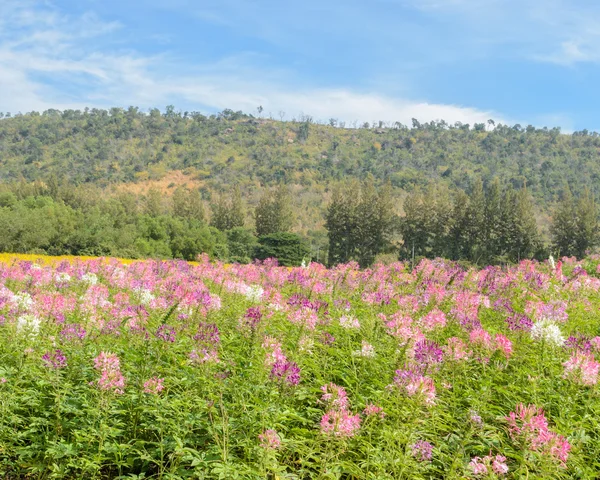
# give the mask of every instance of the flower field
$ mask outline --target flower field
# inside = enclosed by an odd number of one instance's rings
[[[198,263],[75,259],[57,261],[17,260],[0,263],[0,479],[144,479],[420,479],[567,478],[592,479],[600,477],[600,400],[597,382],[600,370],[600,284],[597,259],[538,263],[526,261],[509,268],[466,269],[445,261],[423,261],[412,271],[402,262],[361,271],[353,263],[329,269],[317,264],[289,269],[268,262],[258,265],[224,265],[201,259]]]

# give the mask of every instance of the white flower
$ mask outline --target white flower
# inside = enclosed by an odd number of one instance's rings
[[[314,340],[311,338],[305,335],[299,341],[299,348],[300,352],[311,354],[313,353],[312,350],[314,346]]]
[[[251,301],[256,302],[260,302],[264,293],[264,289],[259,285],[247,285],[243,292],[246,298]]]
[[[87,283],[91,285],[96,285],[98,281],[98,278],[96,274],[89,272],[90,273],[86,273],[81,277],[81,281]]]
[[[369,358],[373,358],[375,355],[375,351],[373,346],[364,340],[362,342],[362,347],[360,351],[357,351],[353,352],[353,355],[363,357]]]
[[[339,321],[341,326],[346,329],[358,329],[360,328],[360,324],[358,320],[354,317],[349,315],[345,315],[341,317]]]
[[[68,282],[71,280],[71,276],[68,273],[64,272],[60,272],[55,275],[55,280],[57,283]]]
[[[139,288],[135,290],[137,294],[140,301],[143,305],[147,305],[148,304],[155,299],[155,297],[151,292],[150,290],[143,288]]]
[[[27,334],[32,337],[37,336],[40,330],[41,320],[35,316],[31,314],[27,314],[20,316],[17,320],[17,332]]]
[[[562,346],[565,341],[560,329],[555,323],[549,320],[540,320],[535,322],[531,330],[531,337],[535,340],[543,340],[551,345]]]
[[[11,300],[18,308],[23,310],[27,310],[32,307],[34,302],[30,295],[26,292],[20,292],[13,295]]]
[[[549,260],[550,265],[553,270],[556,268],[554,257],[551,255],[550,255],[548,260]]]

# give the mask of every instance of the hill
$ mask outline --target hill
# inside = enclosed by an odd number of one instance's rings
[[[586,131],[564,134],[557,128],[536,128],[496,124],[450,125],[442,121],[421,124],[414,119],[412,125],[378,123],[348,126],[331,119],[327,125],[313,122],[309,116],[288,121],[260,118],[229,110],[209,116],[194,112],[177,112],[170,106],[162,114],[157,108],[145,113],[134,107],[126,109],[33,112],[14,116],[0,113],[0,191],[9,192],[0,204],[13,210],[6,218],[7,225],[14,224],[14,215],[28,214],[32,208],[58,209],[57,218],[63,215],[61,203],[79,212],[79,225],[89,225],[88,218],[102,218],[118,233],[124,224],[135,223],[137,231],[150,232],[135,215],[145,213],[151,190],[162,197],[152,212],[169,216],[173,212],[170,198],[180,185],[199,194],[207,207],[222,194],[229,195],[232,185],[239,189],[247,207],[245,226],[253,229],[253,211],[266,187],[285,183],[293,195],[294,231],[308,238],[315,249],[325,248],[324,211],[331,198],[331,187],[340,180],[374,178],[376,184],[390,183],[395,212],[402,213],[403,198],[417,187],[435,185],[468,192],[479,178],[486,189],[496,179],[507,189],[525,186],[534,200],[534,214],[546,240],[549,213],[567,184],[576,196],[587,188],[597,197],[600,192],[600,135]],[[162,255],[161,250],[144,245],[133,249],[62,247],[52,253],[95,253],[118,255]],[[21,251],[49,252],[48,248],[27,241],[13,240],[8,244]],[[44,200],[26,200],[41,195],[59,201],[56,208]],[[118,225],[114,224],[116,210],[125,219]],[[102,238],[104,229],[89,234]],[[151,233],[145,233],[144,242],[153,240]],[[15,200],[25,202],[15,208]],[[99,205],[94,199],[104,198]]]

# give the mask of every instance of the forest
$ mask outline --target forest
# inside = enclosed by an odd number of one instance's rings
[[[170,105],[163,112],[155,108],[146,113],[136,107],[35,112],[15,115],[0,113],[0,251],[191,259],[203,252],[223,261],[245,262],[271,255],[290,265],[311,260],[332,264],[356,259],[364,267],[377,260],[439,256],[481,264],[511,262],[552,254],[582,256],[594,249],[598,236],[595,198],[600,194],[600,135],[586,130],[565,135],[558,129],[500,125],[493,122],[472,125],[438,122],[405,124],[380,122],[347,125],[334,119],[319,124],[308,116],[287,120],[281,111],[277,120],[259,111],[256,116],[228,110],[210,116],[195,112],[180,112]]]

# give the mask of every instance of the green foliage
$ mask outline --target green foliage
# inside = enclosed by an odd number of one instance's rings
[[[244,203],[242,199],[240,189],[236,186],[230,196],[223,194],[219,195],[216,202],[211,205],[212,210],[211,225],[222,231],[226,231],[238,227],[243,227],[245,222],[245,214]]]
[[[294,222],[290,194],[288,189],[285,185],[281,185],[273,190],[266,190],[255,209],[254,216],[255,216],[256,232],[258,236],[268,235],[280,232],[290,232]]]
[[[404,205],[405,215],[401,218],[400,229],[403,239],[401,257],[409,259],[416,257],[429,258],[444,257],[456,260],[465,260],[477,263],[496,263],[517,262],[524,258],[532,258],[538,254],[542,245],[530,196],[526,188],[516,191],[510,188],[502,189],[497,180],[493,182],[485,192],[482,183],[479,181],[474,183],[470,196],[461,190],[450,192],[444,185],[430,185],[424,193],[420,188],[415,189],[406,199]]]
[[[251,230],[241,227],[237,227],[225,232],[227,237],[227,243],[230,261],[241,263],[250,263],[253,258],[255,249],[258,243],[258,240]]]
[[[591,248],[599,244],[598,231],[598,209],[590,191],[586,189],[579,199],[574,199],[570,190],[566,185],[561,200],[555,210],[551,230],[553,242],[553,248],[560,256],[574,256],[581,258],[587,254]]]
[[[259,237],[259,245],[255,248],[254,257],[260,260],[265,260],[271,258],[277,259],[279,264],[285,266],[298,266],[310,258],[310,249],[301,237],[296,234],[280,232]]]
[[[369,178],[361,184],[357,182],[351,182],[340,185],[335,188],[325,216],[329,239],[329,264],[333,265],[355,260],[363,267],[371,265],[377,255],[384,252],[389,245],[395,218],[389,184],[377,190],[374,184],[373,178]]]

